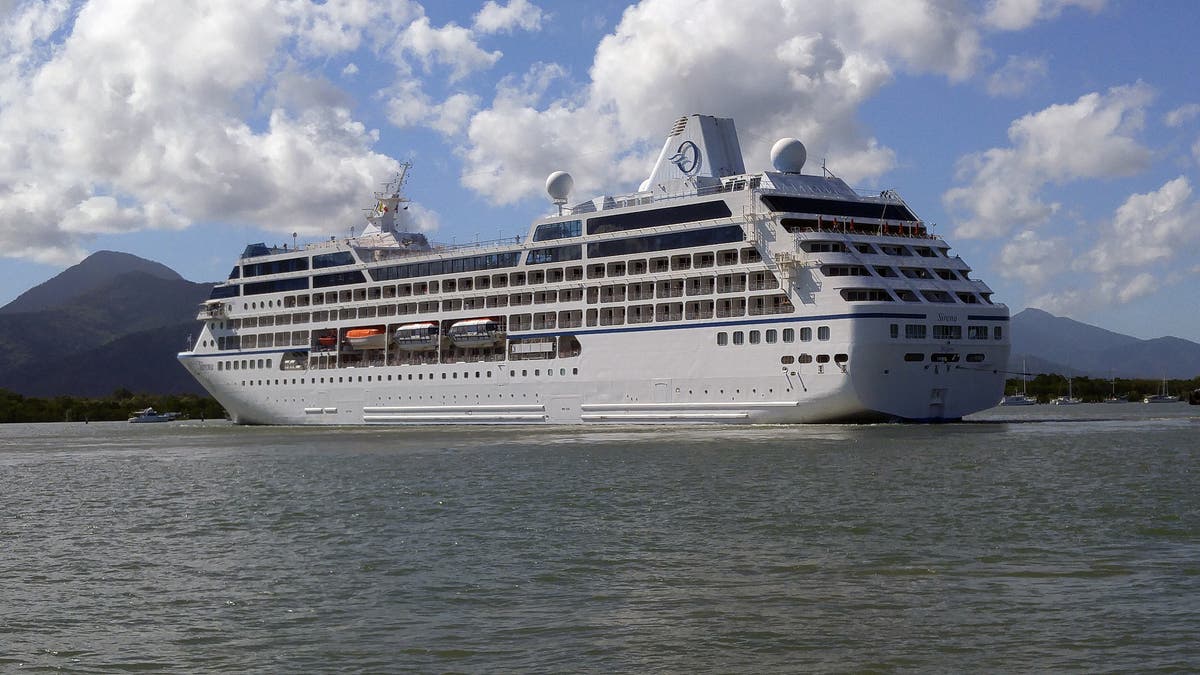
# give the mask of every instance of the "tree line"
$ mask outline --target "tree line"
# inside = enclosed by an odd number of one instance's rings
[[[178,412],[192,419],[223,419],[226,413],[217,401],[210,397],[191,394],[157,394],[133,393],[126,389],[118,389],[108,396],[100,398],[88,398],[69,396],[46,398],[27,397],[0,388],[0,423],[120,421],[127,419],[134,412],[150,407],[160,412]]]
[[[1070,393],[1086,402],[1100,402],[1112,396],[1133,402],[1140,402],[1144,396],[1161,393],[1163,380],[1131,379],[1117,378],[1113,380],[1080,376],[1070,378]],[[1040,374],[1027,380],[1024,386],[1029,396],[1037,398],[1039,402],[1048,403],[1051,398],[1068,395],[1068,377],[1057,374]],[[1192,392],[1200,389],[1200,376],[1189,380],[1172,379],[1167,381],[1168,393],[1186,401]],[[1018,377],[1006,380],[1005,394],[1022,392],[1022,379]]]

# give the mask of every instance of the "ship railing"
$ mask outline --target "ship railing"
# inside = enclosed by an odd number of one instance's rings
[[[758,189],[761,185],[762,174],[744,175],[723,179],[720,184],[700,186],[693,191],[657,194],[652,191],[646,191],[615,196],[604,196],[563,208],[564,214],[575,215],[631,206],[673,201],[701,196]],[[602,200],[599,210],[595,204],[596,199]]]

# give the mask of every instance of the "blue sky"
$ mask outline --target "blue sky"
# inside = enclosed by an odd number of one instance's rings
[[[322,239],[360,225],[372,191],[407,159],[415,164],[407,187],[418,223],[435,241],[458,242],[523,233],[530,220],[551,210],[542,188],[547,174],[563,168],[576,178],[575,198],[633,191],[644,178],[672,120],[695,111],[735,118],[749,170],[767,169],[767,150],[778,137],[795,136],[805,141],[814,173],[822,161],[857,188],[895,188],[1015,311],[1032,306],[1139,337],[1175,335],[1200,342],[1200,196],[1200,86],[1196,85],[1200,4],[1192,1],[1002,0],[924,2],[919,0],[647,0],[643,2],[387,1],[157,3],[149,0],[0,2],[0,305],[100,249],[121,250],[162,262],[194,281],[223,279],[245,243]]]

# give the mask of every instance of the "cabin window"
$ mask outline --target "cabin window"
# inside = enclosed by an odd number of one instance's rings
[[[734,331],[733,334],[733,345],[741,345],[745,343],[744,333],[741,331]]]
[[[894,323],[889,325],[889,329],[890,337],[893,339],[897,339],[899,336],[899,325]]]
[[[795,341],[795,329],[791,328],[787,328],[783,330],[783,342],[787,343],[791,343]]]
[[[759,344],[761,341],[761,335],[760,331],[756,330],[751,330],[749,333],[749,338],[750,344]]]
[[[993,340],[1002,340],[1002,326],[993,326]]]
[[[822,341],[830,339],[830,330],[828,326],[819,326],[817,332],[818,340],[822,340]]]
[[[800,330],[800,340],[803,342],[807,342],[812,340],[812,327],[802,327]]]
[[[927,327],[923,324],[905,324],[905,335],[906,339],[925,339],[927,334]]]
[[[778,342],[778,331],[774,329],[770,329],[765,332],[766,343],[773,344]]]

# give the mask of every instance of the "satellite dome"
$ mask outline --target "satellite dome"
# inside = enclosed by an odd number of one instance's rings
[[[773,166],[779,171],[785,173],[800,173],[805,163],[807,156],[807,152],[803,144],[796,138],[782,138],[775,143],[770,153]]]
[[[557,203],[566,201],[573,187],[573,179],[570,174],[564,171],[555,171],[548,176],[546,183],[546,190],[550,197]]]

